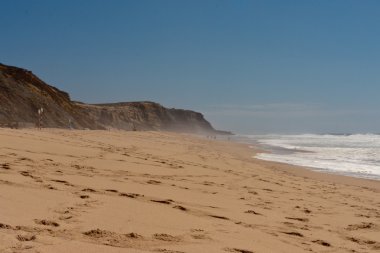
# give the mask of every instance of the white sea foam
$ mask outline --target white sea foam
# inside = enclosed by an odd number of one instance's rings
[[[309,167],[320,170],[360,177],[376,179],[380,179],[380,135],[368,134],[346,135],[322,135],[307,134],[303,135],[252,135],[247,137],[264,145],[270,149],[271,153],[259,153],[256,157],[260,159],[280,162]]]

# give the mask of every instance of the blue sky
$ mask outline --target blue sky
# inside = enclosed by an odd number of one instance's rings
[[[380,1],[326,0],[322,1],[238,1],[129,1],[123,0],[97,1],[93,0],[57,1],[44,0],[22,1],[18,0],[8,1],[0,0],[0,62],[30,69],[48,83],[69,92],[73,99],[91,103],[148,100],[156,101],[168,107],[192,109],[202,112],[218,128],[232,130],[239,133],[380,132]]]

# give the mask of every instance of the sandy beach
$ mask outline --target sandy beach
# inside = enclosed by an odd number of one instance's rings
[[[92,131],[48,129],[38,130],[22,130],[0,129],[0,252],[63,252],[164,252],[168,253],[193,252],[236,252],[240,253],[293,252],[380,252],[380,182],[319,173],[293,166],[253,159],[254,150],[243,144],[208,139],[190,135],[160,132]]]

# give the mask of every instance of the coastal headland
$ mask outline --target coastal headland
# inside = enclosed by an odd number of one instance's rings
[[[29,70],[17,67],[6,65],[0,63],[0,127],[25,128],[41,127],[46,128],[81,129],[104,130],[114,129],[121,130],[135,130],[139,131],[154,130],[180,132],[198,133],[214,135],[219,134],[227,135],[232,133],[214,129],[201,113],[190,110],[171,108],[167,108],[157,103],[149,101],[129,102],[94,104],[89,104],[71,100],[70,94],[46,83]]]

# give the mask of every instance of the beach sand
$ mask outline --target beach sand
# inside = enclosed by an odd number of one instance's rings
[[[293,166],[252,159],[255,151],[246,145],[223,141],[217,141],[189,135],[160,132],[76,131],[52,129],[34,130],[20,130],[0,129],[0,252],[52,252],[56,253],[79,252],[164,252],[168,253],[189,252],[256,252],[380,252],[380,182],[319,173]]]

